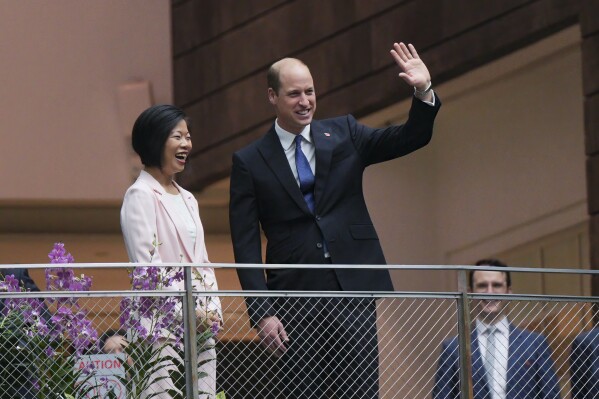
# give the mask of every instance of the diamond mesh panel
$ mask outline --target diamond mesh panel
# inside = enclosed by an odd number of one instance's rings
[[[430,397],[438,355],[437,348],[446,336],[457,333],[455,299],[391,298],[382,299],[337,297],[271,298],[289,339],[284,355],[273,353],[274,347],[266,345],[269,337],[251,328],[242,298],[221,297],[224,313],[239,317],[226,320],[225,327],[217,348],[219,388],[235,398],[327,397],[334,398],[373,398],[379,396],[387,398]]]
[[[490,393],[495,397],[531,397],[589,399],[599,397],[599,376],[597,372],[599,364],[599,336],[596,330],[586,332],[592,329],[592,320],[597,317],[595,305],[575,300],[541,300],[535,298],[514,300],[473,299],[470,303],[472,320],[481,319],[485,324],[473,324],[471,343],[472,384],[475,397],[482,397]],[[437,379],[433,389],[433,398],[458,398],[460,394],[459,378],[460,358],[457,338],[449,338],[442,346],[440,360],[437,369]],[[506,318],[488,320],[485,311],[490,306],[505,308]],[[499,326],[495,333],[495,350],[491,349],[490,325]]]
[[[393,293],[380,298],[335,293],[287,294],[252,297],[252,303],[259,303],[280,321],[288,339],[279,345],[264,325],[252,326],[247,312],[246,297],[234,292],[221,292],[217,319],[209,304],[215,300],[195,291],[196,320],[188,328],[183,321],[183,291],[136,292],[132,291],[92,292],[77,293],[2,293],[3,312],[0,321],[0,398],[60,398],[67,394],[82,398],[187,398],[184,338],[193,328],[197,338],[193,357],[198,363],[197,384],[200,398],[213,398],[221,391],[231,398],[460,398],[459,374],[461,363],[458,335],[458,295],[409,294]],[[534,397],[586,399],[599,398],[599,333],[593,329],[593,320],[598,318],[596,298],[555,298],[520,295],[498,301],[480,295],[471,297],[468,303],[472,321],[483,317],[483,300],[505,308],[507,334],[497,339],[493,370],[485,369],[488,339],[473,322],[471,355],[473,388],[476,396],[482,392],[496,390],[512,397]],[[222,314],[224,324],[214,326]]]

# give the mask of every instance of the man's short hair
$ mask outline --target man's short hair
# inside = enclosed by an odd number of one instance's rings
[[[293,58],[284,58],[277,61],[270,66],[267,72],[267,84],[268,88],[270,88],[278,95],[280,87],[280,64],[284,61],[294,61],[299,63],[307,67],[305,63],[299,59]]]
[[[477,266],[486,266],[503,267],[507,267],[507,265],[501,261],[497,259],[493,258],[488,258],[486,259],[481,259],[474,264]],[[476,270],[471,270],[469,273],[469,286],[472,291],[473,288],[473,277]],[[510,288],[511,286],[511,276],[509,271],[505,271],[507,287]]]

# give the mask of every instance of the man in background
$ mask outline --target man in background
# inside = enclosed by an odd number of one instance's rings
[[[475,320],[471,333],[473,399],[560,399],[560,390],[550,349],[545,338],[541,335],[517,328],[509,322],[506,312],[507,300],[479,299],[474,307]],[[433,399],[460,399],[458,338],[454,337],[443,343],[433,391]],[[510,271],[478,271],[469,272],[469,292],[480,294],[512,294]],[[477,266],[507,267],[501,261],[494,259],[484,259],[477,262]]]
[[[570,358],[570,364],[572,391],[572,399],[592,399],[599,398],[599,329],[597,326],[592,330],[581,334],[576,337],[573,342]]]

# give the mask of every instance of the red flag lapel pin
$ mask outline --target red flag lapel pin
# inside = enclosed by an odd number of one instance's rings
[[[324,136],[326,137],[330,137],[332,135],[328,132],[324,132]]]

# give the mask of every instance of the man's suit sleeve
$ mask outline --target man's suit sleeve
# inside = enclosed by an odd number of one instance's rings
[[[536,373],[537,379],[537,386],[539,387],[539,391],[536,396],[538,399],[560,399],[561,397],[560,388],[557,376],[555,373],[555,365],[551,357],[551,350],[545,338],[542,336],[537,350],[537,356],[536,363],[538,368]]]
[[[445,341],[442,346],[441,352],[437,369],[435,381],[432,394],[432,399],[458,399],[460,394],[459,391],[459,378],[457,371],[454,367],[456,363],[457,347],[451,344],[451,341]]]
[[[357,123],[353,116],[348,116],[348,128],[351,133],[353,143],[364,161],[365,166],[394,159],[408,154],[428,144],[432,137],[434,121],[441,104],[437,96],[434,107],[417,99],[413,99],[408,119],[405,124],[389,126],[384,128],[374,129]]]
[[[30,276],[27,268],[24,268],[20,279],[23,284],[25,289],[29,291],[35,292],[39,292],[40,290],[34,281]]]
[[[252,179],[249,171],[245,164],[236,153],[233,156],[233,163],[230,181],[230,206],[229,210],[231,234],[232,238],[235,259],[236,263],[262,263],[261,242],[257,204]],[[252,287],[247,289],[266,289],[265,281],[254,281],[254,279],[250,279],[249,284],[258,286],[256,288]]]
[[[0,277],[4,280],[5,276],[12,275],[19,281],[19,285],[25,288],[26,290],[34,292],[39,292],[40,290],[34,281],[30,276],[27,268],[9,268],[0,270]]]
[[[249,170],[239,155],[234,153],[230,184],[230,205],[229,212],[231,235],[236,263],[245,263],[262,264],[262,259],[260,228],[256,198],[252,178]],[[268,290],[264,273],[264,269],[237,269],[241,285],[244,290]],[[255,298],[247,298],[248,311],[252,324],[256,325],[263,317],[274,315],[270,301],[266,298]]]
[[[589,389],[592,367],[591,363],[593,358],[592,353],[592,348],[585,344],[583,337],[576,337],[573,343],[569,361],[570,361],[572,399],[590,399],[592,394]]]

